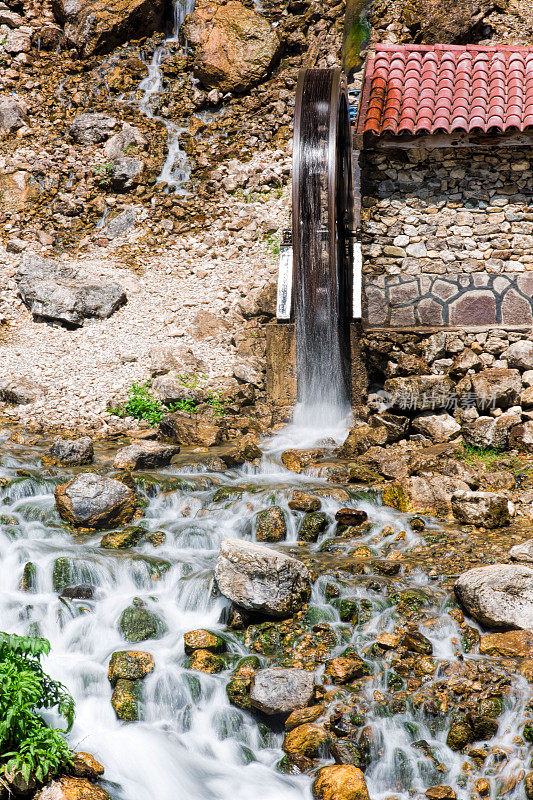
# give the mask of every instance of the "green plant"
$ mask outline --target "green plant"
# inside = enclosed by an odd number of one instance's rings
[[[128,390],[128,401],[122,406],[110,409],[112,413],[120,417],[131,416],[140,420],[145,420],[154,425],[158,424],[164,415],[165,411],[160,401],[152,396],[149,391],[151,381],[148,381],[143,384],[133,383]]]
[[[196,406],[196,402],[191,399],[183,399],[177,401],[169,406],[169,411],[172,412],[179,411],[193,414],[197,412]]]
[[[115,164],[112,162],[107,162],[109,163],[97,165],[95,168],[95,173],[98,177],[98,183],[102,186],[109,184],[113,175]]]
[[[458,457],[467,462],[476,463],[482,463],[489,467],[491,465],[497,460],[501,458],[501,454],[499,450],[491,448],[483,448],[465,444],[463,447],[462,452],[459,452]]]
[[[50,644],[46,639],[25,637],[0,632],[0,763],[8,773],[20,771],[26,781],[33,775],[41,783],[72,762],[71,752],[61,730],[48,727],[39,713],[40,710],[56,708],[67,724],[67,732],[71,728],[74,716],[74,701],[64,686],[47,675],[41,665],[41,658],[50,652]]]
[[[272,255],[276,257],[280,255],[280,237],[276,234],[271,234],[266,237],[267,248]]]
[[[210,392],[206,397],[205,401],[213,410],[216,416],[224,416],[225,412],[225,407],[221,399],[221,394],[218,392]]]

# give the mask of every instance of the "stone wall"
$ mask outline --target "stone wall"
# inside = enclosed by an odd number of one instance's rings
[[[533,209],[532,205],[533,147],[504,148],[449,148],[365,151],[361,156],[363,256],[365,295],[365,321],[367,325],[502,325],[510,327],[533,324]]]

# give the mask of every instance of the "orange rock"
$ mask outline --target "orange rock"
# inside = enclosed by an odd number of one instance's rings
[[[102,788],[94,785],[84,778],[70,777],[63,777],[58,780],[52,782],[46,786],[35,796],[35,800],[111,800],[110,795]]]
[[[351,765],[336,765],[324,767],[319,771],[312,787],[313,795],[316,800],[370,800],[364,776],[361,770]]]
[[[104,773],[104,766],[97,761],[92,754],[81,751],[74,754],[73,762],[70,768],[70,772],[74,777],[83,778],[87,778],[94,781]]]
[[[430,800],[455,800],[456,794],[452,787],[447,785],[436,785],[428,788],[425,792],[426,797]]]
[[[321,716],[324,712],[324,707],[320,705],[313,706],[301,709],[297,709],[291,713],[285,722],[285,730],[290,731],[297,727],[307,723],[313,722]]]
[[[310,758],[315,758],[319,756],[321,748],[322,750],[329,740],[329,736],[322,726],[311,724],[303,724],[286,733],[283,744],[283,749],[289,756],[304,756]]]
[[[363,661],[355,656],[353,657],[346,657],[340,656],[335,658],[331,659],[326,662],[325,674],[329,677],[332,683],[341,684],[347,683],[364,675],[366,671],[365,666]]]
[[[533,656],[533,631],[529,630],[514,630],[505,632],[485,635],[481,637],[479,648],[480,653],[494,656],[513,657],[517,658]]]

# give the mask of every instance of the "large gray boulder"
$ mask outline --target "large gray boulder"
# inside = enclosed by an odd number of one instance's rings
[[[413,428],[437,443],[446,442],[457,436],[461,429],[459,424],[449,413],[434,414],[430,413],[426,413],[415,418],[412,423]]]
[[[140,441],[120,449],[117,453],[114,460],[114,467],[117,469],[149,469],[163,467],[169,465],[173,457],[180,452],[180,447],[175,445],[167,445],[149,441]]]
[[[525,370],[533,369],[533,341],[521,340],[511,344],[507,351],[503,354],[508,363],[509,367]]]
[[[146,142],[139,129],[126,123],[125,123],[121,131],[113,135],[106,143],[104,147],[104,155],[109,159],[114,161],[123,157],[127,149],[134,148],[143,148]]]
[[[517,449],[523,452],[529,453],[533,453],[533,420],[529,420],[521,424],[517,425],[510,429],[509,444],[510,449]]]
[[[91,473],[81,473],[65,484],[57,486],[54,493],[57,508],[61,517],[72,525],[90,528],[108,528],[127,523],[134,515],[138,506],[138,501],[133,491],[120,481]]]
[[[466,524],[480,525],[486,528],[498,528],[508,524],[511,516],[512,506],[507,497],[492,492],[482,491],[460,491],[453,494],[451,500],[452,510],[455,518]]]
[[[69,135],[74,142],[84,145],[94,145],[106,141],[109,137],[117,122],[116,118],[106,114],[105,113],[83,113],[76,116],[72,122],[69,129]]]
[[[512,565],[497,564],[471,569],[460,576],[456,582],[454,588],[457,598],[466,611],[480,623],[490,628],[506,630],[511,629],[533,629],[533,567],[520,564]]]
[[[127,233],[135,225],[138,214],[137,210],[131,206],[127,206],[124,210],[112,218],[110,220],[106,225],[99,230],[99,234],[107,239],[112,240]]]
[[[127,301],[125,290],[117,283],[98,280],[84,274],[65,264],[36,256],[26,256],[22,261],[15,274],[19,293],[24,303],[36,318],[59,322],[68,326],[81,327],[86,319],[93,318],[106,319]]]
[[[76,465],[82,465],[92,463],[94,455],[93,441],[88,437],[82,437],[78,439],[57,439],[47,451],[47,455],[52,459],[58,463],[69,466]]]
[[[299,611],[310,596],[310,575],[306,567],[299,561],[285,554],[252,542],[235,539],[227,539],[222,542],[215,570],[216,581],[222,594],[239,606],[249,610],[259,611],[273,617],[284,618]]]
[[[520,421],[520,415],[510,412],[501,414],[499,417],[481,416],[474,420],[463,424],[462,429],[462,434],[466,443],[475,447],[484,448],[491,448],[503,450],[507,447],[509,440],[509,433],[513,426],[517,425]]]
[[[250,695],[250,702],[253,707],[268,715],[289,714],[293,711],[307,706],[312,698],[314,690],[314,672],[298,669],[268,668],[256,672]]]
[[[118,159],[114,162],[113,169],[111,176],[111,186],[116,191],[123,191],[131,189],[139,183],[144,169],[144,162],[139,159],[128,157],[123,157]]]

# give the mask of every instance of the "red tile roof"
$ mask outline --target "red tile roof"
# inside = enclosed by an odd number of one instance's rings
[[[533,47],[497,46],[493,47],[440,45],[426,46],[409,45],[377,45],[375,57],[367,64],[358,119],[358,133],[402,135],[465,132],[493,132],[523,131],[533,127]]]

